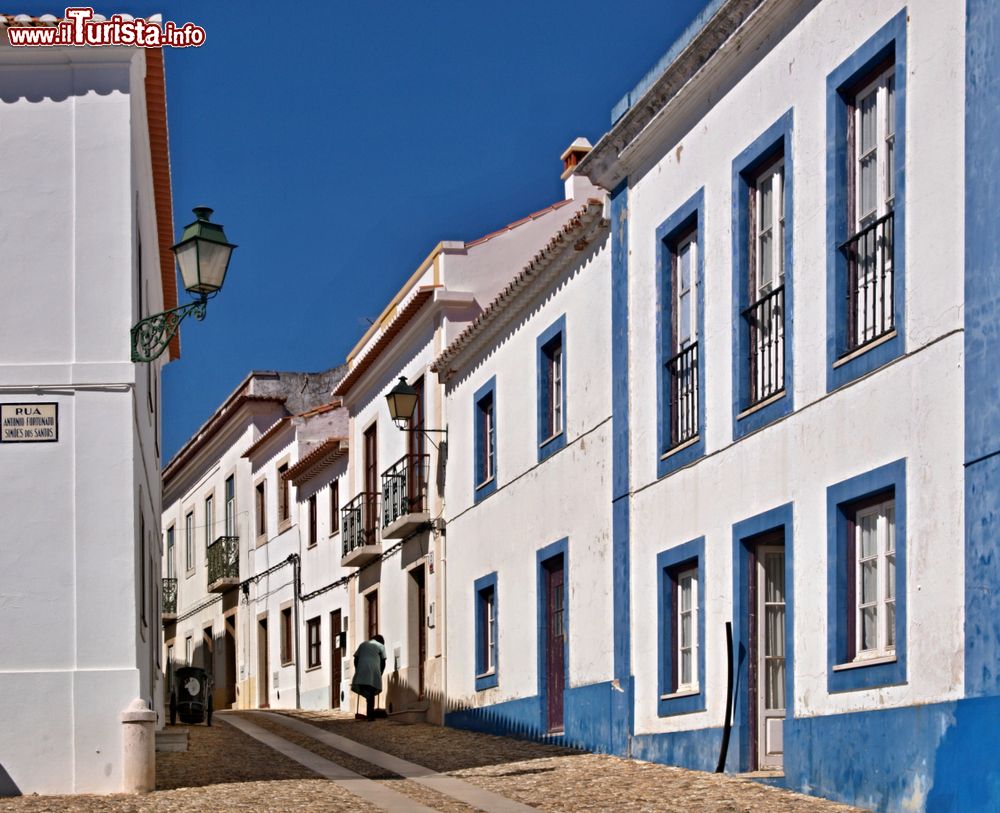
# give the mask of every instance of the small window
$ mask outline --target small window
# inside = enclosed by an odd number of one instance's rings
[[[175,528],[172,524],[167,530],[166,535],[166,578],[171,579],[176,578],[175,563]]]
[[[282,665],[289,665],[294,661],[293,646],[294,641],[293,634],[292,609],[291,606],[281,609],[281,628],[280,651]]]
[[[321,666],[321,617],[315,617],[307,621],[308,645],[308,668],[315,668]]]
[[[497,607],[496,574],[492,574],[476,580],[474,587],[475,605],[475,653],[476,691],[498,686],[498,660]]]
[[[491,379],[476,391],[473,397],[474,464],[473,488],[474,498],[477,502],[496,490],[497,480],[497,430],[495,378]]]
[[[697,652],[698,645],[697,636],[698,595],[697,590],[697,569],[691,568],[675,573],[672,580],[674,610],[673,615],[675,650],[675,672],[673,680],[675,692],[697,691],[699,682]]]
[[[236,521],[235,475],[230,475],[225,482],[225,534],[228,538],[237,536]]]
[[[895,520],[895,500],[885,499],[854,510],[849,532],[854,537],[851,541],[854,596],[852,612],[854,616],[854,660],[892,656],[895,652],[896,627],[895,598],[896,575]]]
[[[331,535],[339,532],[340,513],[339,498],[339,480],[333,480],[330,485],[330,521]]]
[[[315,493],[308,498],[308,521],[307,544],[310,547],[316,546],[318,537],[317,530],[317,499]]]
[[[479,484],[485,484],[495,477],[495,419],[493,397],[491,393],[479,401],[478,408],[480,424],[479,431],[482,438],[483,450],[479,474]]]
[[[290,483],[284,476],[288,471],[289,467],[286,462],[278,467],[277,471],[278,483],[278,515],[279,523],[287,522],[290,518]]]
[[[188,635],[185,639],[185,665],[190,666],[192,665],[193,649],[193,635]]]
[[[186,571],[192,571],[195,567],[195,542],[194,519],[194,512],[192,511],[185,514],[185,542],[186,550],[185,555]]]
[[[258,537],[265,537],[267,532],[266,523],[266,484],[263,480],[255,485],[255,500],[256,532]]]
[[[371,640],[379,632],[378,601],[378,591],[374,590],[366,594],[365,598],[366,606],[367,640]]]
[[[205,498],[204,505],[205,510],[204,519],[204,536],[206,548],[214,541],[214,495],[210,495]]]
[[[537,388],[538,408],[537,412],[538,428],[537,432],[539,448],[538,455],[539,461],[565,446],[566,414],[566,395],[565,382],[566,368],[565,345],[565,318],[563,315],[537,338]]]

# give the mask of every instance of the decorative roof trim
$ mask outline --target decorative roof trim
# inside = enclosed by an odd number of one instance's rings
[[[421,286],[417,291],[397,312],[394,318],[387,322],[367,353],[357,359],[349,371],[339,382],[334,389],[332,395],[336,397],[341,397],[347,394],[351,388],[371,366],[405,326],[441,286]]]
[[[279,434],[283,428],[289,425],[293,417],[290,415],[285,415],[273,424],[255,441],[245,450],[241,457],[246,458],[251,458],[272,439]]]
[[[297,486],[310,479],[325,467],[349,453],[349,443],[346,437],[330,437],[300,460],[286,472],[282,475],[282,479],[289,480]]]
[[[609,221],[602,216],[604,206],[601,200],[589,199],[548,243],[494,299],[452,342],[431,365],[431,371],[436,372],[443,383],[456,373],[460,364],[485,341],[491,327],[504,324],[518,304],[536,289],[535,283],[545,280],[543,274],[553,268],[560,259],[566,256],[570,250],[581,251],[589,244],[595,233],[608,227]]]

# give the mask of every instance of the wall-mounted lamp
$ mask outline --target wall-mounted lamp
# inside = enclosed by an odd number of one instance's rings
[[[390,416],[399,430],[409,432],[438,433],[446,435],[443,442],[447,443],[448,429],[430,429],[422,427],[412,428],[410,426],[419,396],[418,391],[408,383],[404,377],[400,377],[398,382],[386,396]]]
[[[151,362],[160,356],[178,331],[181,321],[189,315],[198,320],[204,319],[207,301],[222,289],[233,249],[238,246],[228,243],[222,225],[210,222],[213,210],[207,207],[193,208],[196,220],[186,226],[178,243],[172,247],[185,289],[196,298],[193,302],[141,319],[131,330],[131,357],[133,362]]]

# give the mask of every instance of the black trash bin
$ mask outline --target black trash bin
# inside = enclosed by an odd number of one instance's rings
[[[212,677],[203,668],[185,666],[177,668],[174,673],[173,688],[170,698],[170,723],[175,725],[178,716],[183,723],[194,724],[205,722],[211,727],[213,710],[212,695]]]

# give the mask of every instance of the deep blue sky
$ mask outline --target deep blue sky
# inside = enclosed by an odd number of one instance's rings
[[[648,71],[705,4],[705,0],[561,1],[329,0],[287,3],[250,0],[97,3],[100,13],[164,14],[164,19],[202,24],[208,35],[204,47],[167,51],[166,66],[175,234],[191,219],[190,208],[201,203],[212,207],[236,249],[224,290],[209,306],[206,321],[183,324],[181,357],[164,370],[162,455],[165,463],[251,369],[319,370],[341,363],[364,330],[438,240],[474,238],[562,198],[559,154],[579,134],[595,142],[609,128],[611,107]],[[62,13],[63,6],[29,0],[15,11]]]

